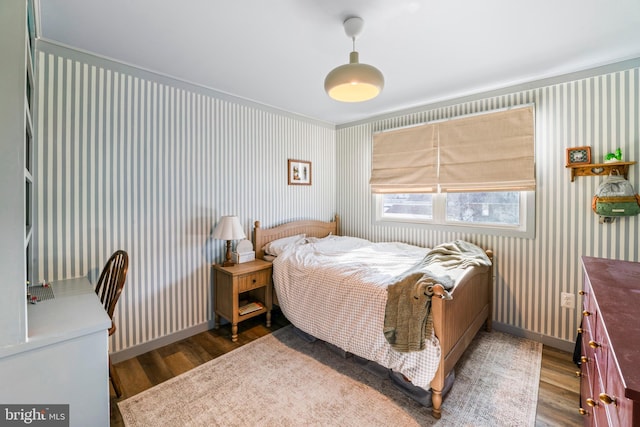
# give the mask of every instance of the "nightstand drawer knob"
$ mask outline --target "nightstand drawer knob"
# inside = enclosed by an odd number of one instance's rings
[[[582,334],[583,332],[583,328],[577,328],[577,333]]]
[[[612,404],[617,405],[616,400],[616,399],[610,396],[606,393],[601,393],[599,396],[600,401],[608,405]]]
[[[584,416],[589,415],[589,412],[583,408],[579,408],[579,414]]]
[[[587,405],[591,406],[592,407],[598,406],[598,402],[591,398],[587,398],[586,401]]]
[[[583,376],[581,371],[575,371],[576,378],[577,377],[581,377]]]
[[[583,313],[584,316],[587,317],[591,315],[593,313],[588,312],[590,311],[584,310]]]
[[[582,364],[583,363],[587,363],[589,360],[590,359],[586,356],[581,356],[580,360]]]
[[[588,343],[591,348],[597,349],[597,348],[601,347],[601,344],[596,342],[592,340],[590,340],[589,343]]]
[[[582,296],[586,295],[586,292],[584,290],[580,290],[578,293],[580,295],[584,295]]]
[[[258,282],[257,281],[255,278],[251,281],[254,283]]]

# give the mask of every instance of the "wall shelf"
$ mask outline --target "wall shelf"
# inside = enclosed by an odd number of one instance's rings
[[[637,162],[634,161],[630,162],[599,163],[591,164],[569,165],[565,167],[571,170],[571,182],[574,182],[575,176],[604,176],[609,175],[614,171],[616,171],[626,179],[628,174],[629,166],[634,164]]]

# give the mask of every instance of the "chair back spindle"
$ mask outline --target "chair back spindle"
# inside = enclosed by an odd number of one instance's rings
[[[112,320],[112,325],[109,331],[109,336],[115,332],[115,324],[113,321],[113,315],[117,303],[122,291],[126,278],[128,267],[128,254],[123,250],[118,250],[111,255],[104,267],[96,285],[95,291],[102,303],[107,313]]]

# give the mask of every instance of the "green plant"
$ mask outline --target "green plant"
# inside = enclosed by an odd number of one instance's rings
[[[607,160],[607,161],[615,159],[619,161],[622,160],[622,153],[620,148],[617,148],[615,152],[613,153],[609,153],[605,155],[605,160]]]

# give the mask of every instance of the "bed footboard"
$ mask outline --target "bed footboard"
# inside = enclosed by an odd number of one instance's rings
[[[440,342],[441,350],[441,359],[434,378],[431,383],[432,395],[432,415],[438,420],[441,416],[442,396],[446,375],[447,377],[484,323],[487,329],[491,331],[493,285],[493,267],[477,267],[468,271],[455,288],[453,292],[453,299],[449,300],[434,297],[432,301],[432,311],[434,331]],[[487,255],[493,264],[493,251],[486,251]]]

